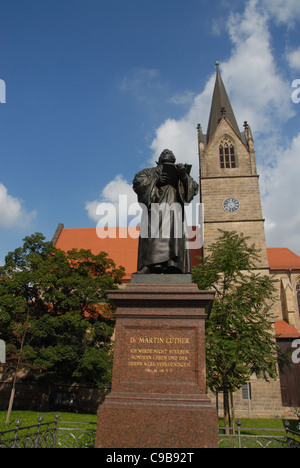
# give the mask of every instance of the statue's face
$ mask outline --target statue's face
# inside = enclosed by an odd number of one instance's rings
[[[174,159],[174,155],[171,153],[166,153],[162,155],[161,155],[159,159],[160,164],[168,163],[173,164],[175,163]]]

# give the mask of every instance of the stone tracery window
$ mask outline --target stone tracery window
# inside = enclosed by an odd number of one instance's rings
[[[227,168],[235,168],[237,167],[236,162],[236,157],[234,147],[231,141],[228,137],[225,137],[220,143],[219,149],[220,159],[220,166],[222,169]]]

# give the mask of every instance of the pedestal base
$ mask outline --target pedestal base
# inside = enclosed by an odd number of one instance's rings
[[[109,297],[117,305],[115,349],[112,385],[112,390],[98,410],[98,421],[95,447],[100,448],[211,448],[218,447],[218,425],[217,414],[206,394],[205,345],[205,319],[214,299],[214,294],[210,292],[202,292],[193,284],[128,284],[124,290],[110,292]]]
[[[146,395],[136,395],[134,399],[132,395],[119,395],[115,394],[108,397],[98,411],[98,422],[96,442],[96,447],[103,448],[218,448],[218,423],[215,409],[211,406],[210,401],[203,395],[203,399],[193,400],[187,395],[173,395],[171,399],[162,394]]]

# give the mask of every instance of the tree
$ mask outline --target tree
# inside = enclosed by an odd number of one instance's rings
[[[6,343],[8,367],[15,369],[14,385],[20,364],[39,381],[83,382],[102,387],[110,378],[112,355],[111,337],[114,329],[113,306],[108,302],[106,291],[117,288],[124,273],[123,267],[116,268],[114,262],[103,252],[95,256],[88,250],[73,250],[66,253],[53,247],[52,243],[45,241],[43,234],[37,233],[25,238],[23,246],[8,254],[4,266],[0,268],[0,336]]]
[[[208,386],[214,393],[223,392],[225,426],[230,427],[230,395],[237,390],[250,379],[251,375],[255,374],[267,380],[276,378],[277,374],[278,351],[272,331],[272,326],[270,309],[274,300],[275,286],[273,278],[258,271],[259,252],[254,245],[249,244],[250,239],[234,232],[220,231],[220,236],[217,241],[210,246],[209,255],[193,269],[193,281],[198,285],[199,289],[213,289],[217,292],[210,317],[207,323],[206,336],[207,378]]]

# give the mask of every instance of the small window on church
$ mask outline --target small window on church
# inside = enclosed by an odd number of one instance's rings
[[[222,145],[221,144],[219,148],[220,154],[220,166],[222,169],[225,168],[224,152],[224,149]]]
[[[230,149],[230,158],[231,166],[232,168],[236,168],[236,165],[235,154],[233,145],[231,145],[229,149]]]
[[[236,168],[236,160],[234,147],[230,140],[226,137],[221,143],[219,147],[220,161],[220,165],[221,169],[228,168],[228,169],[232,168]]]
[[[300,314],[300,280],[299,280],[297,286],[296,285],[297,296],[298,306],[299,316]]]

